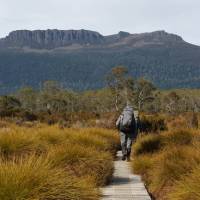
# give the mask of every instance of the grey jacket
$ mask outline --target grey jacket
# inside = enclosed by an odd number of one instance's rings
[[[130,113],[134,115],[134,112],[132,107],[130,106],[126,106],[123,110],[121,114],[117,120],[116,122],[116,126],[119,130],[120,126],[120,124],[124,115],[128,113],[130,114]],[[135,129],[131,130],[135,132]],[[136,123],[136,118],[135,121]]]

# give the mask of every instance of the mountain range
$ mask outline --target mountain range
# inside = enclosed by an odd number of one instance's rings
[[[45,80],[55,80],[60,82],[64,87],[78,90],[95,89],[105,87],[105,76],[113,67],[121,65],[126,66],[129,70],[130,75],[135,78],[143,77],[152,81],[157,87],[164,88],[200,88],[200,47],[189,43],[183,40],[180,36],[162,31],[157,31],[149,33],[133,34],[121,31],[117,34],[106,36],[94,31],[84,30],[56,30],[20,30],[14,31],[4,38],[0,38],[0,93],[3,94],[13,92],[23,86],[31,86],[38,89]]]

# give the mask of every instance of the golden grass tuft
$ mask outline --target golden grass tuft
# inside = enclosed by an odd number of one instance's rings
[[[199,172],[200,160],[200,131],[196,130],[188,129],[174,129],[176,130],[164,132],[158,135],[157,134],[145,135],[138,139],[133,147],[134,152],[132,165],[133,169],[136,173],[141,174],[144,180],[147,184],[149,190],[153,195],[156,199],[161,200],[195,200],[199,199],[198,193],[200,193],[200,188],[194,185],[199,183],[197,179],[198,176],[194,176]],[[189,187],[193,186],[194,190]]]
[[[112,175],[113,171],[113,165],[112,161],[113,159],[111,155],[105,152],[100,152],[93,148],[89,147],[82,146],[79,144],[72,144],[68,143],[66,144],[52,149],[49,153],[49,157],[55,167],[61,167],[66,168],[68,172],[69,171],[74,175],[78,177],[92,177],[95,182],[97,186],[105,185],[108,181]]]
[[[93,200],[98,199],[99,193],[97,189],[89,181],[80,178],[76,178],[68,174],[64,169],[60,168],[53,168],[50,160],[42,156],[38,157],[33,155],[25,159],[6,161],[0,164],[0,200],[17,200],[15,199],[24,200],[22,199],[36,200],[45,199],[52,200],[69,199],[74,200],[78,199],[89,200]]]
[[[200,198],[200,165],[199,165],[195,168],[194,168],[192,172],[186,176],[183,176],[180,180],[176,182],[176,186],[174,190],[169,195],[169,199],[180,200],[199,200]]]
[[[14,125],[10,125],[8,129],[1,129],[0,140],[0,199],[5,200],[21,200],[25,199],[34,200],[46,199],[51,200],[75,200],[79,199],[84,200],[95,200],[99,198],[100,193],[97,188],[106,184],[112,175],[113,171],[113,156],[117,150],[119,141],[118,135],[115,131],[104,129],[94,128],[72,129],[60,129],[57,125],[49,126],[40,124],[40,126],[27,128]]]
[[[34,150],[35,144],[34,146],[34,141],[35,139],[33,135],[26,134],[23,130],[19,131],[20,130],[14,130],[10,132],[5,132],[0,134],[0,154],[6,157],[9,157],[13,155],[20,155]]]
[[[162,136],[157,134],[153,135],[155,134],[151,134],[147,135],[148,136],[138,138],[137,142],[134,145],[134,154],[137,155],[148,153],[150,153],[150,154],[155,152],[161,149],[162,145]]]

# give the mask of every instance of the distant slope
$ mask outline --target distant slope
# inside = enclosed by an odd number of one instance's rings
[[[158,31],[150,33],[135,34],[131,34],[124,32],[120,32],[114,35],[104,36],[96,32],[83,30],[76,31],[74,30],[65,31],[60,30],[32,31],[23,30],[11,32],[7,37],[0,40],[0,92],[3,93],[11,92],[23,86],[28,85],[38,88],[44,80],[56,80],[61,82],[64,87],[75,89],[94,89],[103,87],[105,83],[104,80],[105,74],[109,72],[112,67],[119,65],[124,65],[128,67],[131,75],[137,78],[142,76],[152,80],[158,87],[165,88],[200,88],[200,47],[187,43],[179,36],[162,31]]]

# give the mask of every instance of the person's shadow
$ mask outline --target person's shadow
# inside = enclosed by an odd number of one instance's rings
[[[111,185],[120,185],[127,184],[131,181],[130,180],[129,178],[121,177],[114,177],[111,182]]]

